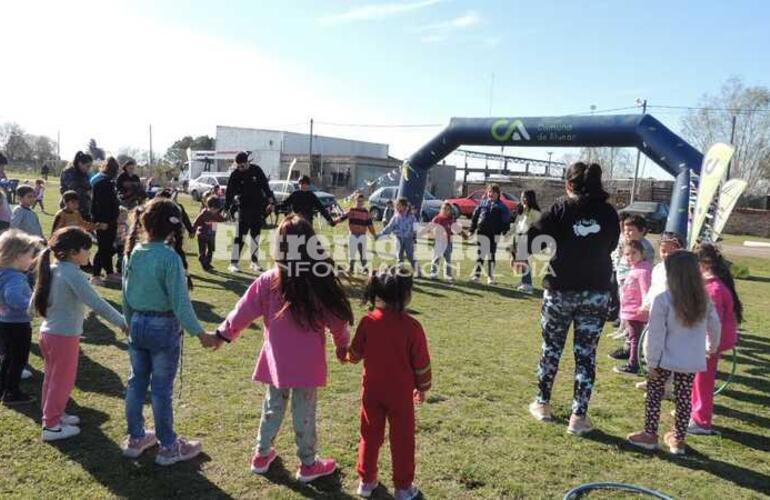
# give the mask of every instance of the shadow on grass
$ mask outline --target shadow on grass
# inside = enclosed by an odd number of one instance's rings
[[[293,475],[285,466],[280,456],[275,459],[268,472],[263,477],[272,483],[278,485],[283,486],[304,497],[309,498],[325,498],[327,497],[345,499],[350,499],[357,498],[346,493],[342,490],[341,475],[339,469],[332,475],[320,478],[310,483],[305,484],[295,479]]]
[[[91,408],[80,407],[71,402],[71,408],[81,419],[81,434],[71,439],[46,443],[55,448],[70,460],[77,463],[97,482],[109,490],[112,495],[122,498],[142,500],[150,498],[213,498],[228,499],[232,497],[206,478],[201,472],[201,465],[211,459],[204,453],[190,461],[163,468],[154,464],[154,456],[157,450],[152,450],[139,459],[135,460],[123,458],[120,447],[110,437],[104,434],[100,426],[111,418],[105,413]],[[36,405],[13,408],[40,424],[40,411]]]
[[[533,297],[537,297],[538,290],[534,290],[532,295],[526,294],[504,286],[502,285],[484,285],[480,283],[468,281],[456,281],[454,286],[466,290],[472,290],[478,292],[495,293],[503,297],[515,299],[527,299]]]
[[[744,339],[752,340],[766,345],[761,347],[764,349],[770,349],[770,339],[760,336],[747,333],[741,331],[739,335],[742,343]]]
[[[113,346],[123,351],[127,351],[128,347],[127,342],[127,337],[121,332],[117,333],[117,329],[101,320],[95,313],[87,315],[83,325],[83,330],[84,336],[81,340],[81,343],[93,345]],[[107,300],[111,306],[120,311],[122,306],[111,300]]]
[[[650,451],[635,447],[623,439],[605,433],[599,430],[583,435],[583,438],[619,448],[624,451],[634,452],[644,455],[657,457],[684,468],[705,472],[741,487],[766,495],[770,493],[770,476],[761,473],[756,471],[725,462],[713,459],[688,446],[687,454],[683,456],[670,454],[662,450]]]
[[[125,394],[125,389],[121,377],[111,369],[95,361],[89,357],[81,350],[79,354],[78,369],[78,376],[76,380],[76,386],[81,390],[85,392],[89,392],[122,399]],[[32,353],[42,358],[42,354],[37,344],[32,344],[31,349]],[[38,391],[42,383],[43,373],[39,373],[35,372],[39,378],[40,383],[35,385]]]
[[[454,284],[442,281],[434,280],[429,280],[421,279],[415,284],[420,287],[433,288],[446,291],[453,291],[457,292],[458,288]],[[462,293],[467,296],[483,297],[481,293],[473,292],[466,289]]]
[[[770,380],[764,377],[755,377],[736,374],[732,376],[732,383],[742,385],[760,392],[770,394]],[[724,375],[719,379],[727,379],[727,373],[722,374],[720,371],[720,375]]]
[[[770,283],[770,277],[762,276],[757,276],[752,275],[742,278],[736,278],[743,281],[747,281],[765,283]]]
[[[758,415],[754,413],[745,412],[724,406],[719,404],[715,404],[714,407],[715,414],[729,418],[740,420],[744,422],[766,428],[770,428],[770,418]]]

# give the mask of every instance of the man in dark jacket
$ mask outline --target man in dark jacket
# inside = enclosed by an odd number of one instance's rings
[[[334,227],[335,223],[328,211],[322,204],[314,192],[310,190],[310,178],[304,175],[299,181],[299,185],[300,189],[293,192],[280,204],[277,210],[291,211],[307,220],[312,225],[315,213],[318,212]]]
[[[266,215],[273,209],[274,197],[263,170],[257,165],[249,163],[247,152],[239,152],[235,158],[236,167],[229,177],[225,196],[225,211],[230,213],[237,222],[237,229],[229,272],[239,272],[238,265],[246,234],[250,235],[255,245],[251,257],[251,270],[258,272],[262,270],[258,263],[258,253],[259,237]]]

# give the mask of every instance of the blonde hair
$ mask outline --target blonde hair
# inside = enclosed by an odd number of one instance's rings
[[[34,237],[22,231],[11,229],[4,232],[0,237],[0,268],[8,268],[12,267],[18,257],[31,251],[36,250],[41,246],[42,242],[39,238]]]

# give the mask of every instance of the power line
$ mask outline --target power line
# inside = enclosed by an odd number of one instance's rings
[[[360,128],[432,128],[445,126],[445,123],[417,124],[373,124],[351,123],[343,123],[333,122],[317,121],[316,123],[328,126]]]

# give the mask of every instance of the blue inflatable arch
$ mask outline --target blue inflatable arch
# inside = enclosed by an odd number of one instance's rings
[[[406,160],[402,166],[399,195],[407,198],[413,205],[420,207],[425,186],[428,170],[457,148],[464,145],[535,147],[636,147],[675,178],[675,182],[666,229],[686,236],[689,195],[690,172],[699,173],[703,155],[649,114],[638,115],[623,115],[539,117],[453,118],[445,129]]]

